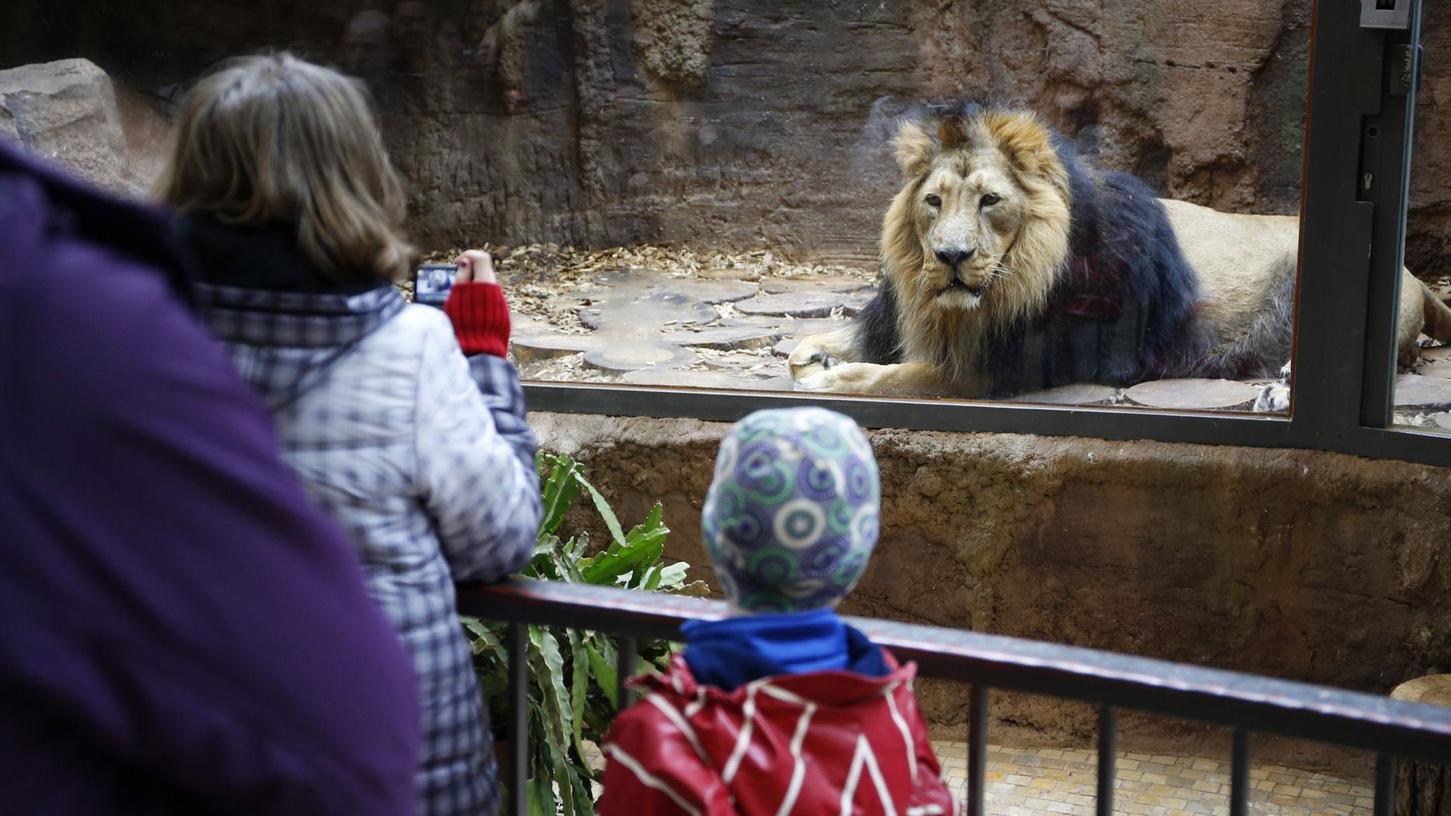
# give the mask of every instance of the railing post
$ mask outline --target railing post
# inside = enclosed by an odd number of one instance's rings
[[[633,694],[627,686],[626,681],[634,674],[638,660],[638,653],[637,640],[633,637],[620,637],[617,642],[618,654],[617,677],[617,697],[619,710],[624,711],[633,701]]]
[[[1100,709],[1098,723],[1097,784],[1096,816],[1110,816],[1113,812],[1114,786],[1116,773],[1116,710],[1111,706],[1105,705]]]
[[[1231,773],[1230,816],[1248,816],[1248,799],[1250,788],[1250,772],[1251,764],[1249,744],[1249,732],[1237,728],[1233,733]]]
[[[1375,774],[1374,809],[1374,816],[1392,816],[1395,810],[1396,776],[1396,760],[1394,756],[1384,753],[1377,754]]]
[[[986,769],[988,706],[988,687],[979,684],[971,686],[971,701],[967,765],[968,789],[967,816],[985,816],[984,797],[986,774]]]
[[[509,623],[507,634],[509,722],[509,766],[507,770],[508,804],[510,816],[525,816],[527,809],[527,786],[529,745],[528,722],[527,625],[522,623]]]

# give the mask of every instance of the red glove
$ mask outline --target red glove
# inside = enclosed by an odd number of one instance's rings
[[[461,348],[466,355],[487,354],[503,358],[507,356],[510,327],[510,316],[502,288],[494,283],[467,282],[454,285],[444,306],[444,312],[450,318]]]

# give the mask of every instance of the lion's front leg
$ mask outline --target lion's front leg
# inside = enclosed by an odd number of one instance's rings
[[[930,365],[913,362],[888,365],[853,362],[840,364],[807,375],[797,380],[797,389],[813,392],[931,397],[958,395],[961,389],[955,384],[947,381]]]
[[[858,361],[855,327],[849,326],[842,329],[802,339],[788,359],[791,376],[796,380],[830,369],[841,364]]]

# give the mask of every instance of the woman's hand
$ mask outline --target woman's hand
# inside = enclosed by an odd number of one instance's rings
[[[455,284],[470,283],[497,283],[495,272],[491,255],[483,250],[467,250],[458,256],[454,262],[457,266],[457,271],[455,277]]]

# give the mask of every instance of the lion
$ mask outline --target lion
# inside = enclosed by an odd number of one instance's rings
[[[893,143],[905,183],[885,214],[880,245],[880,291],[846,329],[804,339],[788,358],[798,390],[910,396],[1002,397],[1084,381],[1120,387],[1167,377],[1273,378],[1290,357],[1299,224],[1294,216],[1239,215],[1159,197],[1134,175],[1093,168],[1032,112],[971,108],[939,120],[935,138],[917,122],[902,122]],[[1403,271],[1397,345],[1402,364],[1415,358],[1422,329],[1437,340],[1451,341],[1451,311],[1423,283]]]

